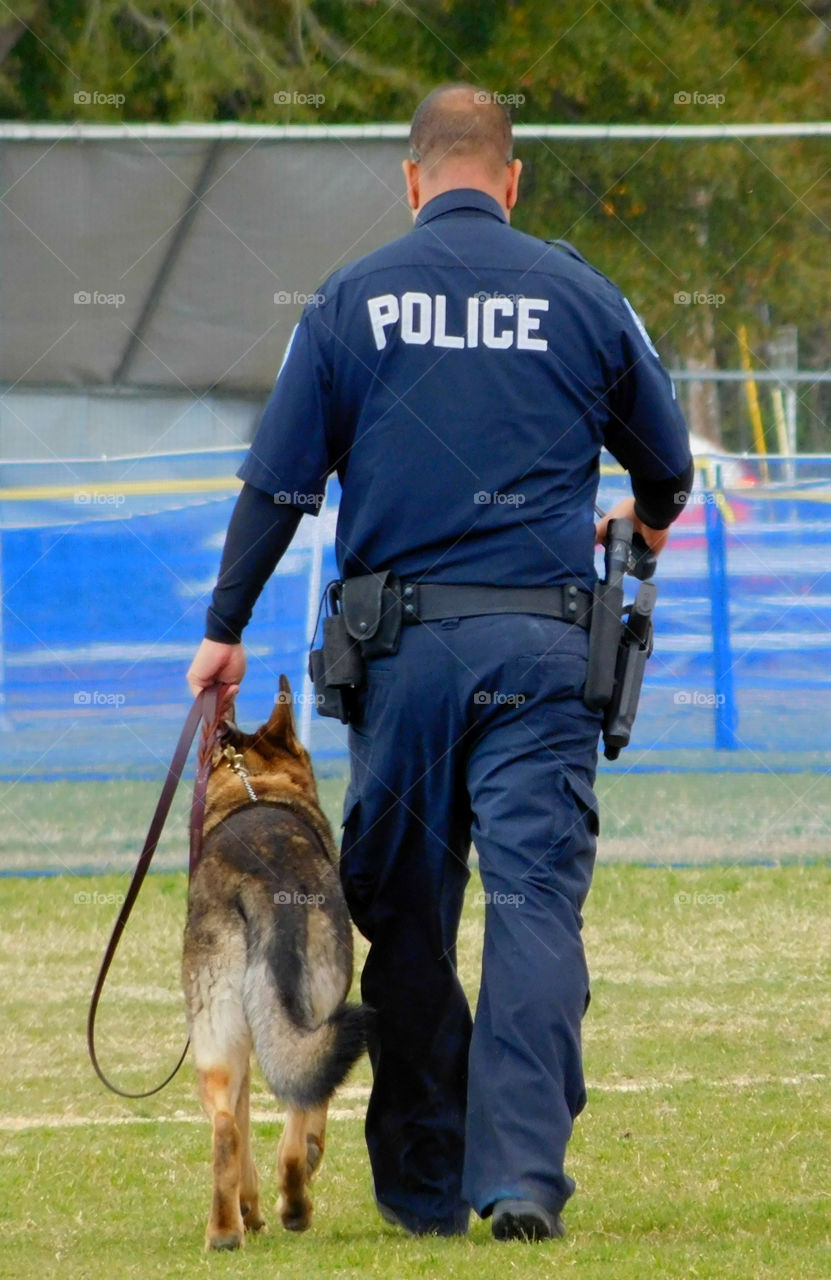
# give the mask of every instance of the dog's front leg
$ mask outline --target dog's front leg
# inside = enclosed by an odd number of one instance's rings
[[[242,1140],[234,1115],[237,1099],[233,1097],[232,1084],[229,1071],[218,1068],[198,1072],[201,1099],[213,1127],[213,1190],[211,1210],[206,1233],[206,1249],[238,1249],[244,1242],[244,1226],[240,1208]]]
[[[265,1226],[265,1221],[260,1214],[259,1203],[258,1176],[252,1155],[250,1137],[250,1064],[248,1065],[241,1087],[236,1109],[236,1123],[239,1131],[241,1144],[241,1172],[239,1196],[240,1209],[246,1231],[258,1232]]]
[[[277,1208],[283,1225],[287,1230],[304,1231],[311,1225],[312,1202],[307,1190],[308,1174],[308,1159],[307,1132],[309,1112],[289,1107],[285,1126],[278,1148],[278,1180],[280,1195]]]

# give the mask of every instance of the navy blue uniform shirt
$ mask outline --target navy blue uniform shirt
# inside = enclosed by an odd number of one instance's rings
[[[680,474],[690,460],[688,435],[671,383],[638,318],[614,285],[577,255],[512,229],[496,201],[477,189],[458,189],[439,195],[422,208],[412,232],[331,275],[302,315],[240,477],[280,501],[317,514],[329,474],[336,470],[343,489],[337,528],[337,560],[342,577],[393,568],[399,575],[438,582],[546,585],[572,580],[594,581],[594,510],[600,449],[604,444],[635,477],[659,480]]]

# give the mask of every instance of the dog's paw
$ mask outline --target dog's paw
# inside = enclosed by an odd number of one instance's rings
[[[301,1197],[288,1199],[281,1194],[277,1206],[277,1210],[283,1227],[287,1230],[298,1232],[306,1231],[311,1225],[312,1217],[312,1200],[305,1194]]]
[[[241,1204],[241,1210],[245,1231],[255,1233],[262,1231],[266,1226],[266,1220],[260,1216],[259,1209],[245,1204]]]
[[[240,1249],[244,1243],[244,1230],[235,1229],[225,1230],[213,1230],[209,1227],[207,1232],[205,1245],[206,1250],[229,1251]]]

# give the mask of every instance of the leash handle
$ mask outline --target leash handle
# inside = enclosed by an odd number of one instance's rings
[[[212,746],[218,729],[220,686],[215,685],[199,693],[193,702],[183,727],[125,899],[120,909],[102,960],[91,998],[87,1022],[87,1046],[92,1065],[98,1077],[106,1087],[119,1096],[134,1099],[149,1097],[161,1091],[175,1076],[185,1059],[189,1045],[187,1041],[177,1063],[167,1077],[157,1087],[141,1092],[129,1092],[114,1085],[105,1075],[99,1063],[95,1046],[95,1026],[97,1010],[105,982],[125,927],[154,855],[187,760],[190,748],[203,718],[205,725],[200,751],[191,813],[189,875],[193,874],[201,849],[202,821],[204,816],[205,798]]]

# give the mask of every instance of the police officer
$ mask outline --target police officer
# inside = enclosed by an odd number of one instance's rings
[[[574,1119],[586,1103],[579,1032],[590,989],[580,932],[599,824],[593,790],[600,716],[583,705],[589,596],[595,578],[593,509],[603,444],[630,471],[633,494],[609,514],[628,516],[653,550],[660,551],[692,485],[688,435],[671,384],[640,321],[616,288],[568,246],[543,242],[510,228],[522,163],[512,157],[510,120],[500,105],[467,85],[438,88],[417,108],[404,170],[415,230],[332,275],[305,310],[240,477],[245,482],[231,521],[205,637],[188,675],[194,692],[219,678],[235,692],[246,668],[240,637],[257,596],[305,512],[318,512],[329,472],[336,470],[342,485],[336,553],[343,580],[395,571],[404,612],[397,652],[370,658],[352,713],[341,869],[349,910],[371,946],[362,977],[363,1000],[377,1012],[369,1048],[374,1079],[365,1127],[379,1212],[412,1233],[462,1234],[471,1208],[491,1221],[496,1238],[542,1239],[563,1234],[560,1212],[575,1188],[563,1165]],[[456,971],[456,944],[471,836],[478,852],[485,913],[484,955],[476,1016],[472,1018]]]

